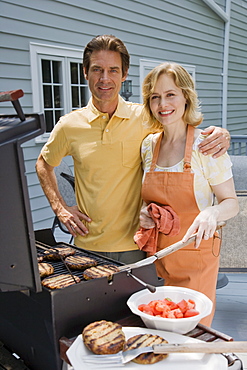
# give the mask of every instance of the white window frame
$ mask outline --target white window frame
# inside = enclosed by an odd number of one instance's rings
[[[64,114],[69,113],[72,109],[72,99],[70,91],[71,81],[70,70],[69,66],[71,61],[78,62],[82,63],[83,54],[83,50],[79,49],[69,48],[45,44],[34,43],[30,43],[30,52],[31,74],[32,93],[33,103],[33,110],[36,112],[43,112],[43,98],[42,83],[41,79],[42,75],[41,64],[41,59],[44,58],[44,59],[57,60],[62,62],[63,95],[64,99]],[[50,133],[45,133],[35,138],[36,143],[46,142],[50,135]]]
[[[144,59],[140,59],[139,69],[140,81],[140,102],[142,99],[142,84],[144,79],[148,72],[152,70],[155,67],[161,64],[162,63],[164,63],[164,61],[158,60]],[[194,65],[183,64],[179,63],[192,75],[192,77],[196,82],[196,66]]]

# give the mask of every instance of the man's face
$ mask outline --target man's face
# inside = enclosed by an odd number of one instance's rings
[[[120,91],[122,82],[126,79],[127,75],[125,76],[122,75],[122,63],[120,53],[106,50],[100,51],[94,51],[91,56],[89,69],[87,75],[85,72],[85,76],[88,81],[89,87],[92,94],[93,100],[94,105],[98,108],[99,104],[102,105],[102,103],[108,103],[113,105],[117,105],[118,101],[118,95]]]

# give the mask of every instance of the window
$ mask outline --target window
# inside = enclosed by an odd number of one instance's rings
[[[82,64],[80,63],[70,62],[71,85],[72,107],[72,109],[76,109],[80,107],[82,107],[86,105],[88,100],[88,92],[87,83],[84,77],[82,66]]]
[[[42,73],[42,80],[43,102],[43,109],[45,116],[46,124],[46,128],[47,132],[51,132],[52,129],[60,116],[64,114],[63,84],[62,74],[61,73],[62,65],[61,61],[58,61],[46,59],[41,59]]]
[[[44,112],[46,123],[46,133],[35,140],[38,141],[46,141],[52,129],[61,116],[68,113],[72,110],[77,109],[86,105],[89,97],[89,92],[86,81],[83,74],[82,65],[82,50],[57,47],[31,43],[30,46],[32,82],[33,100],[33,108],[35,112]]]
[[[165,61],[150,60],[144,59],[140,59],[140,98],[142,95],[142,84],[145,77],[153,68],[160,64],[164,62]],[[191,75],[195,82],[195,66],[191,65],[181,64]]]

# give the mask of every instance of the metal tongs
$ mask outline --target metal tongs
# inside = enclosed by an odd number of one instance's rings
[[[157,252],[153,255],[144,259],[131,264],[124,265],[119,267],[119,271],[129,271],[133,269],[145,266],[151,264],[157,260],[162,258],[186,246],[192,242],[196,240],[197,233],[194,233],[186,242],[182,242],[182,240],[179,241],[169,246],[168,247]],[[220,229],[226,225],[226,222],[222,221],[217,224],[216,230]]]

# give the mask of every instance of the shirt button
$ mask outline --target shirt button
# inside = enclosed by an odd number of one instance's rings
[[[107,132],[109,132],[109,129],[104,130]]]
[[[104,115],[101,117],[104,119],[107,117]]]

